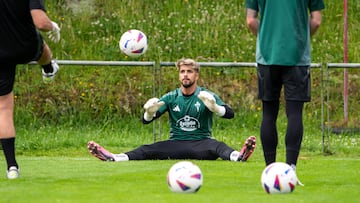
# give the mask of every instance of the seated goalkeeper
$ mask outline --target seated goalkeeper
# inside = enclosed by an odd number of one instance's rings
[[[156,98],[149,99],[144,105],[144,113],[142,119],[143,124],[148,124],[158,118],[166,112],[168,112],[170,121],[170,137],[168,140],[156,142],[152,144],[143,145],[135,149],[125,153],[115,154],[108,151],[98,144],[93,141],[88,142],[87,146],[90,153],[94,156],[103,161],[151,160],[180,159],[215,160],[219,158],[224,160],[239,161],[246,161],[254,151],[256,143],[255,137],[251,136],[247,138],[240,151],[235,150],[224,143],[212,138],[212,131],[213,115],[219,116],[223,118],[230,119],[234,117],[234,113],[232,109],[221,100],[219,96],[202,87],[198,87],[197,83],[199,76],[200,67],[198,63],[191,59],[183,58],[176,62],[181,85],[180,87],[163,95],[160,99]]]

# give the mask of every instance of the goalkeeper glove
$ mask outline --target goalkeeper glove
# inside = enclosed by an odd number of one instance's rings
[[[59,42],[60,38],[60,29],[57,23],[52,21],[51,22],[52,26],[52,30],[48,32],[48,36],[50,40],[56,43]]]
[[[225,114],[225,107],[221,106],[217,104],[216,103],[215,97],[210,93],[206,91],[200,91],[199,95],[198,93],[198,98],[202,101],[209,110],[215,113],[220,116],[226,115]]]
[[[145,111],[144,115],[144,119],[147,121],[148,121],[152,120],[159,108],[165,104],[165,102],[163,101],[159,101],[159,99],[157,98],[151,98],[145,103],[143,107]]]

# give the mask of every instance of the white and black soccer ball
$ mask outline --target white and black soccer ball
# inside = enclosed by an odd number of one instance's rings
[[[121,51],[128,56],[133,57],[137,57],[144,54],[148,48],[148,44],[147,37],[142,31],[134,29],[131,29],[122,34],[122,35],[119,41],[119,46]]]
[[[198,191],[201,187],[203,183],[203,177],[202,173],[200,169],[197,165],[192,162],[188,161],[180,161],[173,165],[168,172],[167,177],[167,181],[169,188],[172,192],[183,193],[194,193]]]
[[[280,162],[276,162],[269,165],[263,170],[261,178],[261,183],[264,190],[269,194],[274,194],[278,193],[280,194],[291,193],[295,188],[298,182],[298,178],[297,178],[295,170],[289,165],[285,163]]]

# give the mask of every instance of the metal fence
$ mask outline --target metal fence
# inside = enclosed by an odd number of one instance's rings
[[[360,68],[360,64],[354,63],[330,63],[326,64],[326,69],[324,69],[321,63],[312,63],[310,68],[315,68],[320,74],[314,74],[320,82],[320,98],[314,98],[321,101],[321,126],[323,151],[329,150],[330,146],[329,141],[331,134],[338,133],[358,132],[359,128],[360,109],[356,109],[358,105],[353,105],[358,103],[357,98],[359,98],[359,79],[358,68]],[[80,60],[57,60],[58,64],[63,65],[88,66],[125,66],[152,67],[154,79],[153,82],[153,96],[160,97],[165,91],[164,84],[174,87],[178,86],[177,74],[173,74],[175,78],[164,78],[169,76],[168,71],[173,71],[167,67],[175,67],[175,62],[134,61],[102,61]],[[210,77],[205,80],[212,80],[212,77],[224,77],[223,84],[218,84],[218,86],[226,85],[229,90],[229,94],[233,96],[231,89],[241,88],[239,90],[241,92],[243,87],[235,87],[227,84],[233,80],[246,82],[246,78],[242,80],[238,78],[234,79],[236,72],[231,72],[233,70],[239,71],[248,70],[250,74],[257,74],[254,70],[256,63],[250,62],[199,62],[202,70],[212,69],[214,73],[209,73]],[[344,81],[339,71],[345,68],[350,70],[350,93],[348,97],[350,107],[349,116],[351,127],[344,125],[335,125],[338,119],[342,117],[345,113],[339,105],[344,103],[343,96],[345,89],[340,87]],[[154,141],[162,139],[162,123],[159,121],[154,123],[153,127]],[[253,95],[255,89],[245,89],[246,94]],[[245,84],[245,86],[251,86],[256,88],[256,84]],[[202,85],[207,85],[204,81]],[[226,73],[228,70],[231,73]],[[36,64],[34,62],[29,64]],[[169,84],[169,82],[175,85]],[[246,91],[251,91],[250,93]]]

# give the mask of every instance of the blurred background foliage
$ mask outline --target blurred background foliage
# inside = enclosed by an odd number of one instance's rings
[[[54,58],[61,60],[141,61],[154,61],[158,64],[163,61],[173,62],[182,57],[190,57],[202,62],[254,62],[256,39],[247,28],[245,22],[245,0],[214,1],[210,0],[149,0],[145,1],[119,0],[45,0],[48,16],[61,26],[61,39],[58,44],[48,43],[53,51]],[[131,67],[83,66],[63,65],[53,84],[43,84],[41,77],[41,69],[36,65],[20,65],[17,70],[17,81],[14,89],[16,104],[16,122],[27,123],[31,120],[54,123],[85,123],[100,122],[127,117],[141,117],[142,106],[149,97],[161,95],[178,86],[177,71],[173,68],[163,68],[157,67],[155,72],[152,67]],[[262,108],[256,98],[257,90],[255,67],[241,68],[216,67],[202,69],[200,85],[207,87],[217,93],[237,111],[243,113],[258,114]],[[319,31],[312,39],[312,63],[343,62],[343,0],[326,1],[326,8],[323,12],[323,22]],[[140,29],[148,36],[149,48],[145,55],[138,58],[130,58],[121,53],[118,44],[121,34],[130,29]],[[360,4],[353,0],[349,4],[349,62],[360,62],[359,17]],[[314,69],[312,73],[313,102],[307,104],[308,113],[320,116],[322,70]],[[334,73],[336,79],[342,80],[342,71]],[[355,89],[359,87],[359,81],[351,83]],[[333,94],[341,94],[341,88]]]

